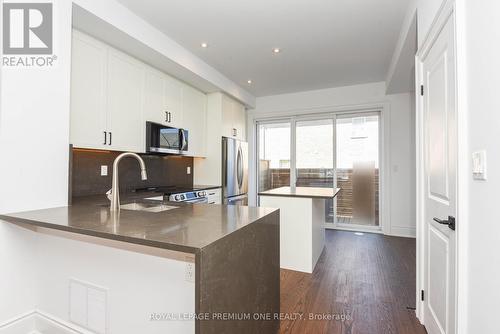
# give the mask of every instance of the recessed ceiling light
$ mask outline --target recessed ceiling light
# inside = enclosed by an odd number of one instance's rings
[[[273,49],[273,53],[277,54],[275,53],[280,53],[281,52],[280,48],[275,48]]]
[[[208,46],[208,44],[204,42],[205,43],[201,43],[201,47],[203,48],[207,48]]]
[[[248,85],[249,84],[252,84],[252,80],[248,79],[250,80],[247,80]]]

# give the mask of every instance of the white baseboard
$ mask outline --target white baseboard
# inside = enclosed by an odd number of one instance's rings
[[[340,226],[335,226],[332,224],[325,224],[325,229],[336,230],[346,231],[355,232],[372,233],[379,234],[383,234],[383,232],[378,227],[374,228],[358,226],[354,227]]]
[[[92,332],[78,327],[78,326],[57,318],[38,310],[33,310],[8,321],[0,325],[0,334],[93,334]]]
[[[357,232],[382,234],[390,236],[403,237],[412,238],[416,238],[416,229],[412,227],[391,227],[390,233],[384,233],[380,228],[357,226],[353,227],[339,226],[335,226],[332,224],[325,224],[325,229],[333,229],[337,230]]]
[[[416,238],[416,228],[414,227],[401,227],[391,226],[391,230],[389,234],[386,234],[392,236],[405,237],[412,238]]]
[[[36,328],[36,315],[35,317],[36,312],[33,310],[26,313],[19,315],[19,316],[4,322],[4,323],[0,324],[0,334],[19,334],[34,333]]]

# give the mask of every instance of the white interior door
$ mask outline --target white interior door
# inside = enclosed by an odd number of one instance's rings
[[[424,262],[424,321],[428,334],[443,333],[450,334],[455,333],[455,281],[456,233],[452,226],[448,225],[456,215],[456,198],[457,154],[455,88],[455,64],[453,19],[451,16],[423,61],[423,82],[424,88],[423,105],[425,186],[424,187],[425,205],[424,225],[425,251]]]

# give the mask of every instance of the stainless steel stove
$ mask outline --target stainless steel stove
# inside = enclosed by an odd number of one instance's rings
[[[152,187],[140,189],[135,190],[138,192],[143,191],[151,191],[163,194],[163,199],[173,202],[181,202],[194,204],[195,203],[208,203],[208,197],[207,193],[204,189],[184,187],[170,186],[161,186],[159,187]],[[161,195],[157,199],[162,199]]]
[[[207,192],[203,190],[199,191],[189,191],[180,193],[170,194],[168,198],[170,202],[175,202],[196,203],[208,203],[208,201]]]

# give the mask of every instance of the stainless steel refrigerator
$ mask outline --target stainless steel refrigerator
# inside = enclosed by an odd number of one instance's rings
[[[248,201],[247,193],[248,189],[248,143],[231,138],[223,137],[222,142],[222,181],[223,203],[230,205],[247,205]]]

